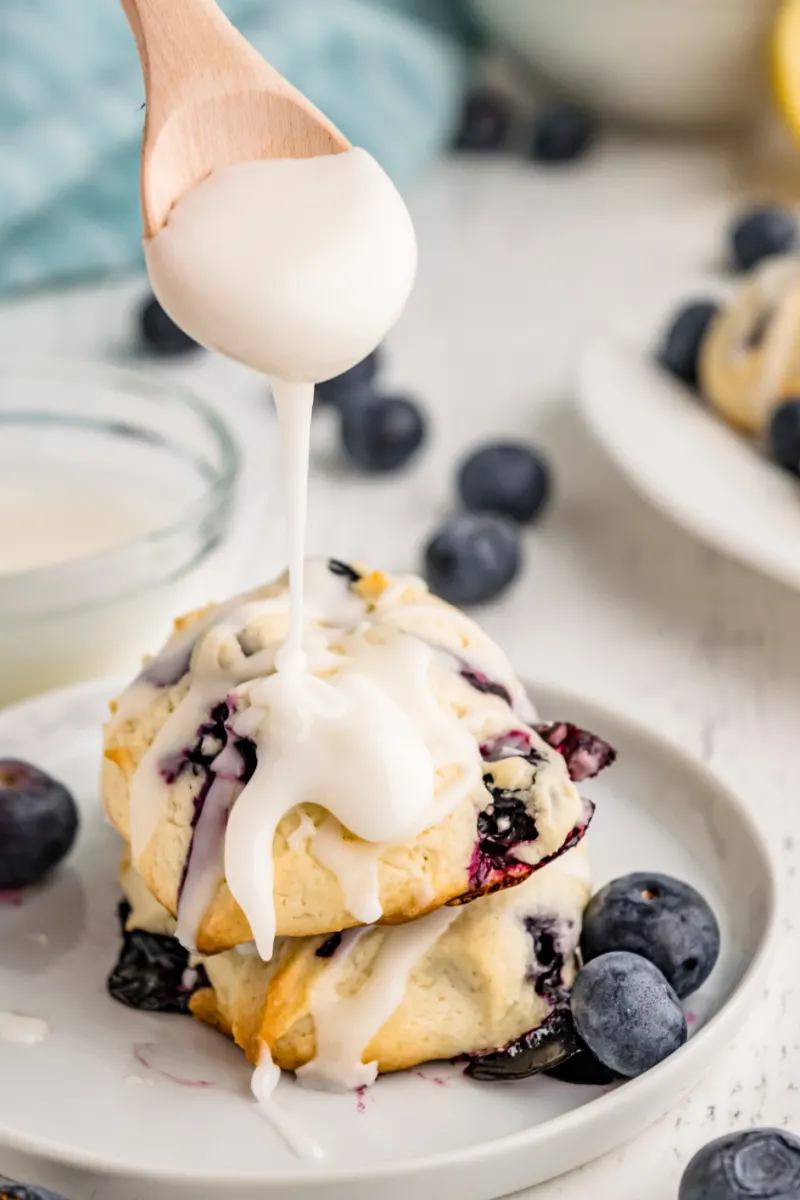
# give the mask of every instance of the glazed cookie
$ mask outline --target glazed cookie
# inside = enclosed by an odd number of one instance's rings
[[[750,434],[758,434],[764,429],[772,409],[783,398],[800,393],[800,263],[795,257],[770,260],[750,276],[729,305],[722,308],[713,319],[700,347],[699,380],[702,392],[714,408],[731,424]]]
[[[177,919],[180,940],[204,953],[216,953],[256,939],[262,959],[270,959],[273,935],[299,937],[332,933],[360,924],[399,923],[522,881],[538,867],[581,838],[592,813],[570,780],[563,756],[554,748],[569,726],[534,728],[532,709],[502,652],[466,615],[436,599],[414,578],[392,579],[335,562],[307,566],[306,594],[308,673],[298,678],[275,668],[288,629],[287,579],[181,622],[173,638],[120,699],[106,730],[102,791],[106,812],[132,847],[133,860],[152,894]],[[310,688],[299,730],[283,728],[288,687]]]
[[[574,977],[582,914],[591,892],[588,855],[583,843],[512,890],[500,892],[464,907],[444,909],[402,926],[353,929],[324,938],[277,939],[273,962],[265,963],[247,947],[202,960],[204,983],[187,1002],[192,1015],[232,1036],[256,1065],[267,1047],[273,1063],[326,1087],[355,1088],[372,1082],[376,1074],[404,1069],[432,1060],[479,1054],[503,1047],[540,1026],[565,1001]],[[163,933],[168,916],[142,899],[141,884],[127,868],[121,877],[132,906],[129,926],[139,923]]]

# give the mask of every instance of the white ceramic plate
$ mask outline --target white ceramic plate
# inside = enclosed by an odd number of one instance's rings
[[[800,486],[790,475],[767,460],[755,446],[707,409],[644,352],[610,339],[598,341],[587,350],[581,365],[578,389],[579,406],[591,431],[633,487],[666,515],[695,536],[724,553],[796,588],[800,588]]]
[[[81,801],[84,825],[75,852],[43,892],[0,909],[0,1009],[44,1018],[51,1033],[39,1046],[0,1045],[0,1168],[61,1189],[73,1200],[128,1200],[239,1195],[334,1200],[441,1200],[488,1200],[564,1172],[629,1139],[669,1109],[729,1044],[761,992],[774,928],[774,883],[768,852],[744,807],[710,773],[652,734],[575,696],[545,688],[532,688],[541,712],[592,727],[619,747],[619,763],[584,789],[598,803],[591,843],[598,882],[634,869],[658,869],[691,881],[709,898],[721,922],[724,952],[707,986],[689,1002],[692,1038],[682,1050],[649,1074],[614,1089],[581,1088],[542,1078],[514,1084],[478,1084],[448,1065],[381,1079],[367,1096],[312,1094],[283,1079],[278,1099],[321,1140],[328,1158],[320,1166],[293,1159],[248,1099],[249,1071],[240,1053],[222,1037],[184,1017],[144,1014],[121,1007],[106,996],[103,980],[118,951],[116,866],[119,840],[98,814],[96,792],[100,724],[112,685],[99,683],[54,693],[0,713],[0,753],[30,758],[67,781]]]

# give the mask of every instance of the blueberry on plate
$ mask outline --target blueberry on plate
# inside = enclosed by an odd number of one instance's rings
[[[711,322],[719,310],[719,306],[710,300],[698,300],[687,304],[677,312],[665,334],[657,359],[668,372],[692,388],[697,387],[699,357],[702,344]]]
[[[583,966],[576,977],[570,1000],[572,1014],[578,1033],[589,1049],[603,1064],[624,1077],[638,1076],[663,1060],[683,1045],[687,1037],[686,1020],[677,995],[659,970],[645,958],[624,950],[601,955]]]
[[[377,473],[393,471],[405,465],[417,452],[425,440],[426,422],[423,412],[415,402],[403,396],[380,396],[372,394],[353,396],[344,403],[341,410],[341,435],[346,454],[352,463],[364,470]]]
[[[14,759],[0,759],[0,890],[12,890],[26,887],[38,882],[67,855],[76,837],[79,821],[77,807],[71,794],[66,787],[41,770],[26,762]]]
[[[471,1057],[465,1073],[469,1076],[481,1081],[506,1082],[523,1079],[556,1068],[578,1054],[581,1048],[568,1008],[559,1007],[554,1009],[540,1026],[500,1049]]]
[[[542,163],[562,163],[574,160],[584,155],[594,142],[596,134],[596,123],[592,114],[580,106],[569,102],[560,102],[548,106],[537,115],[533,124],[530,146],[530,155],[533,160]]]
[[[545,1074],[562,1082],[582,1086],[605,1086],[619,1081],[621,1077],[598,1060],[584,1045],[579,1051],[546,1070]]]
[[[188,953],[175,938],[138,929],[127,930],[126,925],[131,910],[127,901],[121,901],[118,912],[123,940],[118,959],[107,979],[107,989],[110,996],[127,1007],[145,1011],[165,1013],[190,1013],[189,1003],[194,992],[209,984],[202,965],[190,970]]]
[[[501,513],[520,522],[531,522],[542,513],[548,499],[550,488],[550,471],[546,461],[538,451],[524,444],[512,442],[496,442],[478,449],[463,461],[458,474],[458,490],[465,507],[473,511]]]
[[[142,307],[140,314],[140,326],[142,338],[149,349],[165,357],[178,356],[199,348],[199,344],[181,329],[164,310],[155,296],[151,296]]]
[[[382,354],[381,348],[376,348],[372,353],[348,370],[315,386],[315,403],[323,406],[340,404],[354,393],[362,393],[370,388],[374,381],[381,364]]]
[[[456,149],[466,151],[486,152],[496,150],[502,147],[508,134],[511,122],[510,106],[503,96],[491,91],[482,89],[473,92],[468,96],[463,110],[461,126],[455,140]]]
[[[520,568],[521,554],[518,526],[507,518],[495,514],[467,513],[450,518],[433,536],[424,549],[424,573],[431,590],[441,598],[456,605],[469,605],[483,603],[497,596],[513,581]]]
[[[800,475],[800,399],[788,399],[773,411],[770,421],[767,438],[769,454],[775,462],[794,475]]]
[[[718,958],[720,946],[719,926],[712,910],[701,894],[689,885],[671,877],[655,873],[634,873],[617,879],[600,889],[592,898],[584,914],[581,948],[585,962],[611,951],[624,950],[647,958],[661,971],[680,999],[685,999],[699,988],[709,976]]]
[[[739,217],[733,225],[730,234],[731,254],[734,265],[740,270],[745,271],[751,269],[769,257],[789,252],[796,246],[798,239],[798,228],[795,214],[786,209],[772,206],[755,208]]]
[[[687,1166],[681,1181],[678,1200],[759,1200],[800,1200],[800,1139],[788,1132],[773,1128],[758,1128],[726,1135],[711,1142],[698,1151]]]

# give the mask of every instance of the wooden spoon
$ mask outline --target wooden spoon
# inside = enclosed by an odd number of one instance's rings
[[[141,203],[145,236],[152,237],[162,228],[172,207],[189,190],[216,169],[240,162],[272,158],[298,158],[342,152],[350,148],[348,141],[314,105],[270,66],[232,25],[213,0],[121,0],[138,45],[145,83],[146,111],[141,167]]]

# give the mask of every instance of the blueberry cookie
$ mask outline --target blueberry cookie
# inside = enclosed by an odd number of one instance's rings
[[[462,612],[434,598],[421,581],[323,560],[307,564],[304,645],[307,669],[298,677],[282,670],[280,652],[289,628],[289,597],[287,579],[178,621],[174,635],[119,700],[105,729],[102,795],[107,814],[132,848],[133,861],[151,893],[176,920],[182,944],[210,955],[255,939],[262,959],[270,959],[273,937],[330,935],[354,926],[411,921],[444,907],[517,884],[581,838],[593,812],[572,783],[556,738],[565,739],[568,726],[537,728],[530,704],[501,650]]]
[[[588,855],[585,842],[513,889],[498,892],[465,907],[445,908],[406,925],[357,928],[324,937],[277,939],[273,961],[266,964],[246,946],[202,960],[203,985],[191,993],[187,1006],[195,1017],[232,1037],[255,1065],[267,1049],[274,1063],[321,1087],[354,1088],[371,1083],[377,1073],[401,1070],[432,1060],[479,1054],[511,1044],[563,1010],[575,973],[582,914],[591,893]],[[152,924],[161,936],[170,917],[156,910],[129,867],[121,877],[131,905],[129,925]]]
[[[699,381],[702,392],[712,406],[731,424],[747,433],[758,434],[764,430],[771,412],[781,399],[800,394],[800,267],[795,257],[769,260],[751,275],[732,300],[714,316],[702,342],[699,361]]]

